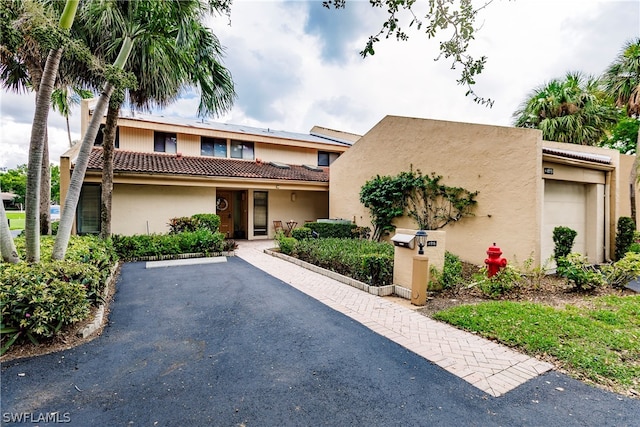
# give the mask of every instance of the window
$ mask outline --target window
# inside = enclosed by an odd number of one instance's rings
[[[101,185],[83,185],[81,191],[77,209],[77,230],[78,234],[98,234],[100,231],[101,221],[100,217]]]
[[[231,158],[243,159],[248,160],[254,160],[254,142],[236,141],[231,140]]]
[[[338,158],[339,154],[339,153],[328,152],[322,151],[318,151],[318,166],[331,166],[329,165]]]
[[[177,152],[177,133],[154,132],[154,152],[164,152],[174,154]]]
[[[104,134],[105,124],[101,124],[98,132],[94,141],[94,146],[102,146],[103,144]],[[114,146],[115,148],[119,148],[119,127],[116,126],[116,132]]]
[[[225,139],[203,137],[201,139],[201,155],[204,156],[227,157],[227,143]]]
[[[267,219],[268,217],[268,192],[260,191],[256,191],[253,193],[254,205],[254,210],[253,217],[254,228],[253,232],[255,236],[266,236],[268,233]]]

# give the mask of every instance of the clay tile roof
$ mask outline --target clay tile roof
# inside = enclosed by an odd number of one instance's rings
[[[224,177],[287,180],[321,182],[329,182],[328,168],[322,168],[322,171],[315,171],[305,167],[296,165],[289,165],[289,168],[283,168],[268,163],[212,157],[196,157],[159,153],[145,153],[114,150],[114,173],[134,173],[157,174]],[[94,147],[91,152],[87,170],[103,170],[102,149],[98,147]]]

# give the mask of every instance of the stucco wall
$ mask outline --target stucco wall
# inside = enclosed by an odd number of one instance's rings
[[[494,243],[501,247],[505,257],[512,258],[515,254],[520,262],[532,256],[539,263],[541,211],[539,207],[542,199],[541,158],[541,132],[533,130],[391,116],[387,116],[331,165],[330,194],[330,216],[355,220],[360,225],[371,226],[368,210],[359,202],[359,191],[363,184],[377,175],[396,175],[400,172],[419,169],[425,174],[435,173],[443,176],[442,182],[449,186],[457,186],[478,192],[475,215],[443,228],[447,233],[447,249],[467,261],[481,265],[486,257],[486,249]],[[395,223],[398,227],[415,228],[416,224],[406,216]]]
[[[314,221],[320,218],[327,218],[328,214],[328,192],[322,192],[300,191],[278,190],[271,190],[269,193],[269,238],[274,236],[273,220],[279,220],[285,222],[292,220],[298,223],[297,227],[303,226],[305,221]],[[295,200],[292,201],[291,193],[295,193]]]
[[[185,216],[190,216],[197,213],[215,213],[215,188],[201,187],[189,187],[142,185],[116,184],[113,191],[112,220],[112,233],[117,234],[128,235],[154,233],[165,233],[169,231],[167,224],[170,218]]]

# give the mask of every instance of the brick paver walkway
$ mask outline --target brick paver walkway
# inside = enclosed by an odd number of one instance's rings
[[[552,369],[552,365],[519,353],[499,344],[460,330],[422,315],[409,308],[385,298],[375,296],[265,253],[265,249],[274,247],[273,241],[242,241],[236,252],[237,256],[308,295],[361,323],[377,333],[399,344],[454,374],[492,396],[499,396],[513,389],[526,381]]]

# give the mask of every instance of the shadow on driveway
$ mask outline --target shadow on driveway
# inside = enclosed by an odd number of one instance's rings
[[[598,390],[554,372],[535,378],[500,398],[494,398],[343,315],[266,274],[238,258],[231,257],[226,263],[145,269],[145,263],[124,264],[104,335],[78,348],[30,359],[8,362],[2,366],[2,425],[12,425],[10,417],[44,417],[56,412],[74,426],[182,426],[199,425],[224,426],[399,425],[490,426],[495,425],[632,426],[640,420],[640,402]]]

